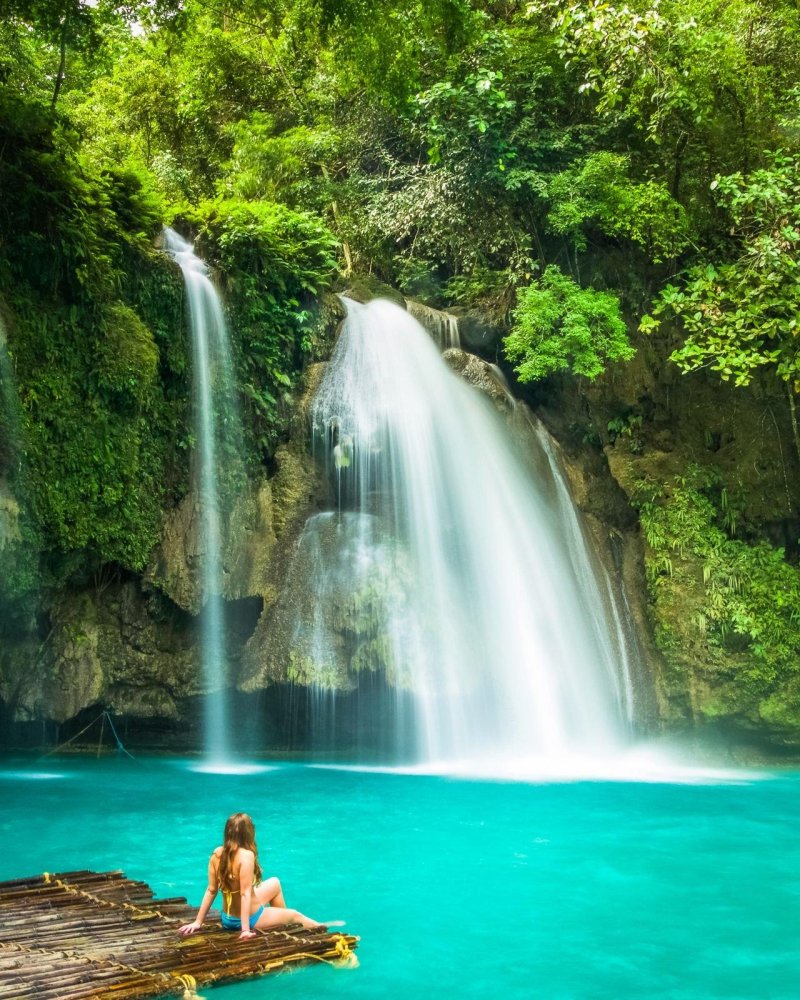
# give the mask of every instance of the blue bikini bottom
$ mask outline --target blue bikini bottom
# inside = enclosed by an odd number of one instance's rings
[[[221,922],[223,929],[231,931],[241,931],[241,919],[228,914],[223,911],[221,914]],[[254,929],[264,909],[263,905],[249,917],[250,929]]]

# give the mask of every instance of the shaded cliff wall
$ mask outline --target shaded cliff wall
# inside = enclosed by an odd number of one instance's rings
[[[666,728],[717,729],[731,740],[766,744],[776,750],[800,746],[800,647],[790,607],[774,616],[768,605],[796,604],[798,581],[796,566],[800,533],[800,471],[783,384],[763,376],[748,388],[735,388],[704,372],[684,375],[667,359],[675,341],[634,336],[639,353],[632,362],[611,368],[592,385],[561,377],[525,392],[567,453],[575,499],[601,532],[621,532],[628,540],[624,557],[629,593],[642,596],[634,605],[647,658],[656,680],[660,723]]]

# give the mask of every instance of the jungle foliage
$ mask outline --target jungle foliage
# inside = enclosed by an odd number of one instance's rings
[[[718,475],[712,470],[689,465],[685,474],[666,484],[642,481],[636,499],[647,549],[647,569],[660,645],[669,659],[685,660],[684,669],[694,674],[704,663],[717,682],[704,684],[713,693],[702,698],[703,685],[697,685],[695,710],[703,715],[734,714],[789,727],[800,724],[800,679],[797,668],[797,650],[800,645],[800,569],[786,562],[783,552],[764,542],[748,543],[737,536],[738,521],[736,506]],[[729,682],[720,686],[719,675]]]

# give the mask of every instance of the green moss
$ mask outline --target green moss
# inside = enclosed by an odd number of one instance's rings
[[[211,266],[221,271],[240,383],[243,420],[248,453],[264,458],[271,455],[284,430],[297,377],[312,354],[317,336],[316,295],[329,284],[335,270],[335,239],[316,217],[275,203],[227,200],[204,203],[189,221],[198,226],[202,251]]]
[[[104,308],[101,322],[102,338],[100,342],[98,364],[99,384],[103,387],[130,397],[137,402],[142,402],[153,388],[157,371],[158,353],[152,333],[131,308],[121,303],[111,303]]]
[[[5,94],[0,96],[0,137],[4,151],[0,164],[0,188],[18,191],[18,197],[5,201],[0,219],[0,291],[7,305],[6,321],[19,419],[12,489],[20,508],[25,560],[35,571],[6,574],[4,594],[8,600],[110,561],[132,570],[142,569],[158,537],[166,490],[178,479],[176,450],[186,438],[183,406],[173,401],[187,392],[180,375],[185,366],[181,317],[182,290],[164,257],[153,253],[150,243],[159,226],[161,207],[143,171],[96,167],[80,158],[76,140],[60,117]],[[3,568],[23,563],[8,552]]]
[[[733,536],[736,518],[723,485],[713,472],[690,466],[685,477],[677,477],[664,488],[642,482],[636,496],[646,547],[646,567],[656,640],[668,663],[667,684],[692,688],[692,709],[708,717],[738,715],[791,726],[796,725],[800,668],[796,652],[800,647],[800,569],[786,561],[783,551],[764,542],[748,543]]]

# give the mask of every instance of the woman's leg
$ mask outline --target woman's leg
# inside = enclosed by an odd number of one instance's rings
[[[317,928],[321,926],[319,922],[307,917],[295,909],[275,906],[271,906],[264,909],[258,921],[253,929],[266,929],[285,924],[301,924],[306,928]]]
[[[254,888],[254,894],[260,905],[282,908],[286,908],[286,903],[281,884],[277,877],[272,877],[265,880]]]

